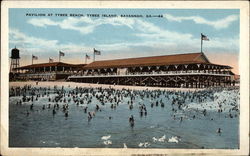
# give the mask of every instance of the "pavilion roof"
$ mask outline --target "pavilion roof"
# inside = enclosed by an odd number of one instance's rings
[[[95,69],[106,68],[129,67],[156,66],[169,65],[188,64],[212,64],[208,59],[205,55],[204,53],[195,53],[179,54],[171,55],[155,56],[149,57],[129,58],[123,59],[109,60],[95,61],[83,67],[85,69]],[[226,66],[223,67],[230,68],[232,67]],[[222,65],[218,65],[219,66],[224,66]],[[217,64],[213,64],[214,65],[216,65]]]

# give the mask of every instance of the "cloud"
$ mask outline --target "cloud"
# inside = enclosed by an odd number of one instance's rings
[[[120,18],[122,17],[112,18],[101,18],[94,20],[90,18],[86,17],[77,18],[69,17],[61,21],[54,21],[48,18],[33,18],[27,21],[28,23],[33,25],[34,26],[41,27],[54,26],[58,26],[62,29],[65,29],[78,31],[82,34],[88,34],[93,32],[95,28],[101,25],[107,24],[115,26],[125,26],[131,28],[129,29],[133,29],[132,25],[134,24],[134,20],[130,19]]]
[[[33,18],[29,20],[28,19],[28,23],[38,27],[57,26],[58,26],[62,29],[73,30],[78,31],[82,34],[88,34],[93,33],[96,28],[101,25],[105,25],[106,24],[114,26],[124,26],[132,30],[136,30],[137,32],[151,34],[160,34],[164,31],[165,31],[165,35],[178,36],[179,36],[178,39],[183,38],[184,34],[180,34],[176,32],[171,33],[170,31],[165,30],[161,29],[157,26],[152,23],[144,21],[140,19],[126,18],[119,17],[111,18],[103,18],[93,19],[86,17],[84,17],[78,18],[69,17],[61,21],[54,21],[48,18]],[[136,34],[136,36],[141,36],[137,34]],[[188,36],[191,37],[190,33]]]
[[[50,26],[54,26],[58,25],[58,23],[51,20],[52,19],[44,18],[33,18],[29,20],[28,23],[34,25],[34,26],[43,27]]]
[[[126,27],[134,31],[131,36],[133,39],[133,36],[139,38],[136,42],[128,40],[121,43],[117,42],[113,42],[112,44],[99,44],[95,47],[105,48],[108,50],[115,50],[113,49],[122,50],[128,50],[135,47],[148,47],[163,46],[166,50],[166,48],[171,49],[177,51],[184,47],[188,49],[199,50],[200,39],[195,37],[191,34],[187,33],[181,33],[164,29],[150,22],[137,18],[123,18],[119,17],[113,18],[101,18],[93,19],[86,17],[76,18],[70,17],[60,21],[54,21],[50,19],[46,18],[32,18],[27,22],[33,25],[40,27],[53,26],[57,26],[63,29],[79,31],[82,34],[86,34],[93,33],[98,26],[106,24],[115,26]],[[225,27],[229,25],[237,16],[231,15],[223,19],[216,21],[209,21],[203,18],[198,16],[182,17],[175,17],[166,13],[164,17],[172,21],[180,22],[184,20],[193,20],[197,23],[211,25],[217,28]],[[235,38],[228,38],[224,39],[218,38],[210,38],[210,42],[204,45],[214,49],[218,48],[224,50],[228,49],[232,50],[238,50],[239,44],[239,40],[236,36]]]
[[[197,24],[203,24],[211,26],[215,28],[216,29],[220,29],[227,28],[231,23],[239,19],[238,15],[230,15],[222,19],[217,20],[213,21],[211,21],[199,16],[174,16],[169,14],[165,14],[164,16],[167,20],[171,21],[180,22],[187,20],[190,20],[196,23]]]
[[[163,29],[154,24],[140,19],[132,18],[124,18],[120,17],[112,18],[103,18],[93,19],[86,17],[76,18],[70,17],[60,21],[53,21],[47,18],[38,18],[40,19],[34,18],[31,19],[27,22],[35,26],[41,27],[52,26],[58,26],[62,29],[73,30],[78,31],[82,34],[87,34],[94,33],[94,31],[97,27],[105,24],[115,26],[126,27],[134,31],[132,35],[139,38],[143,41],[144,40],[155,40],[164,42],[172,42],[189,41],[193,37],[192,34],[185,33],[181,33],[174,31],[170,31],[166,29]]]
[[[10,37],[10,43],[16,44],[14,43],[20,43],[24,45],[24,44],[30,46],[28,45],[32,45],[38,47],[54,47],[58,44],[58,40],[47,40],[34,37],[30,36],[28,36],[25,34],[21,32],[17,29],[10,29],[9,33]]]
[[[57,40],[49,40],[41,38],[33,37],[21,32],[17,29],[10,28],[9,31],[9,43],[13,45],[16,45],[23,53],[23,55],[32,55],[30,54],[42,55],[47,58],[49,56],[44,56],[47,55],[57,56],[59,50],[64,51],[68,53],[75,54],[79,54],[80,51],[81,53],[83,49],[86,49],[86,51],[92,51],[92,47],[87,46],[83,44],[75,44],[71,43],[63,44],[61,43]]]
[[[50,40],[42,38],[34,37],[26,34],[17,29],[11,28],[9,30],[9,42],[11,47],[9,48],[13,48],[16,44],[16,46],[20,51],[21,59],[20,64],[21,66],[30,64],[31,62],[31,55],[33,54],[37,56],[38,56],[38,60],[35,61],[35,63],[41,63],[48,62],[49,57],[54,59],[54,61],[58,61],[58,54],[59,50],[65,52],[65,57],[61,58],[64,62],[72,63],[76,64],[77,63],[84,63],[84,57],[86,53],[92,54],[93,48],[85,45],[82,42],[81,44],[69,43],[64,44],[57,40]],[[87,61],[90,62],[90,60]]]
[[[118,26],[122,27],[123,26],[133,30],[131,37],[135,37],[139,38],[139,41],[131,43],[129,43],[133,41],[128,41],[124,43],[113,43],[109,45],[116,45],[114,47],[118,47],[117,44],[126,49],[130,48],[123,45],[127,45],[134,46],[141,45],[150,46],[149,43],[153,45],[159,45],[159,43],[165,43],[162,45],[174,45],[178,46],[182,45],[186,45],[199,47],[196,43],[200,43],[199,38],[194,37],[192,34],[186,33],[181,33],[164,29],[150,22],[137,18],[124,18],[120,17],[112,18],[103,18],[93,19],[86,17],[76,18],[70,17],[60,21],[53,21],[47,18],[32,18],[27,22],[33,25],[39,27],[54,26],[58,26],[62,29],[73,30],[78,31],[82,34],[87,34],[94,33],[94,31],[97,27],[105,24],[114,26]],[[184,20],[192,20],[200,24],[207,24],[219,29],[220,28],[226,27],[234,20],[239,17],[235,15],[231,15],[223,19],[215,21],[209,21],[203,18],[198,16],[180,17],[175,17],[169,14],[165,14],[165,18],[172,21],[182,22]],[[208,43],[213,47],[217,47],[221,48],[230,47],[235,50],[238,46],[238,39],[217,39],[219,38],[212,39],[211,37],[212,41]],[[106,44],[105,47],[112,47]],[[111,50],[113,49],[107,48]]]

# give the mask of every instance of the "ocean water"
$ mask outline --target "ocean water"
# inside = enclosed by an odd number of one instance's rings
[[[166,92],[153,98],[144,96],[143,100],[141,96],[135,96],[132,110],[129,109],[128,101],[131,101],[130,96],[124,97],[115,109],[111,109],[111,105],[116,102],[105,101],[103,106],[93,95],[91,102],[77,105],[73,100],[69,102],[58,102],[59,108],[54,116],[52,112],[55,102],[49,102],[48,98],[54,99],[58,94],[51,88],[49,95],[42,96],[32,102],[22,102],[22,105],[16,103],[22,99],[22,96],[11,96],[9,100],[9,147],[60,147],[99,148],[183,148],[198,149],[202,148],[209,149],[235,149],[239,148],[239,112],[231,109],[235,107],[239,108],[239,90],[224,90],[210,93],[208,96],[215,99],[206,98],[202,101],[191,100],[191,97],[186,99],[178,110],[176,104],[172,105],[174,98],[182,99],[183,94],[177,93],[174,94]],[[88,121],[88,113],[84,113],[84,107],[88,106],[88,111],[94,111],[97,103],[100,107],[101,111],[95,111],[95,117]],[[147,115],[140,116],[139,105],[145,104],[147,111]],[[67,118],[61,108],[67,103],[69,106]],[[73,97],[68,97],[68,92],[75,88],[65,87],[66,96],[64,97],[67,101]],[[135,123],[132,128],[129,122],[129,116],[134,115]],[[164,104],[163,108],[160,104],[156,107],[156,102],[161,100]],[[223,112],[218,113],[219,104],[222,105]],[[79,93],[77,98],[81,99],[88,93],[83,93],[81,98]],[[33,102],[33,111],[29,108]],[[202,114],[204,109],[206,109],[206,115]],[[223,132],[217,133],[219,127]],[[47,108],[48,104],[51,104],[51,109]],[[229,118],[229,110],[233,117]],[[34,94],[40,94],[45,91],[41,91]],[[26,97],[31,97],[28,91]],[[47,105],[45,109],[42,109],[43,105]],[[151,103],[155,104],[151,108]],[[144,91],[138,91],[139,94]],[[176,112],[171,109],[175,108]],[[153,92],[149,94],[156,94]]]

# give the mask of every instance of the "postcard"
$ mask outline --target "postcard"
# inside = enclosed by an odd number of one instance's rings
[[[82,2],[74,1],[35,2],[31,1],[9,2],[4,1],[2,6],[1,83],[1,155],[120,155],[211,154],[242,155],[249,153],[249,52],[249,7],[247,2],[175,2],[160,1],[156,2],[144,1],[123,2],[109,1]]]

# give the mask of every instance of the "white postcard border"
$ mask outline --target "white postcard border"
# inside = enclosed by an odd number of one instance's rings
[[[215,154],[238,155],[246,155],[249,151],[249,77],[249,3],[241,1],[190,1],[135,1],[62,1],[3,1],[1,7],[2,7],[1,14],[1,149],[0,153],[3,155],[23,155],[24,152],[26,156],[33,155],[88,155],[120,155],[143,154],[192,154]],[[239,69],[241,78],[240,87],[240,149],[195,149],[123,149],[101,148],[8,148],[9,116],[9,110],[8,108],[9,104],[8,100],[9,94],[9,79],[8,74],[9,70],[8,53],[9,49],[8,44],[9,39],[8,38],[8,8],[155,8],[202,9],[240,9],[240,61]]]

